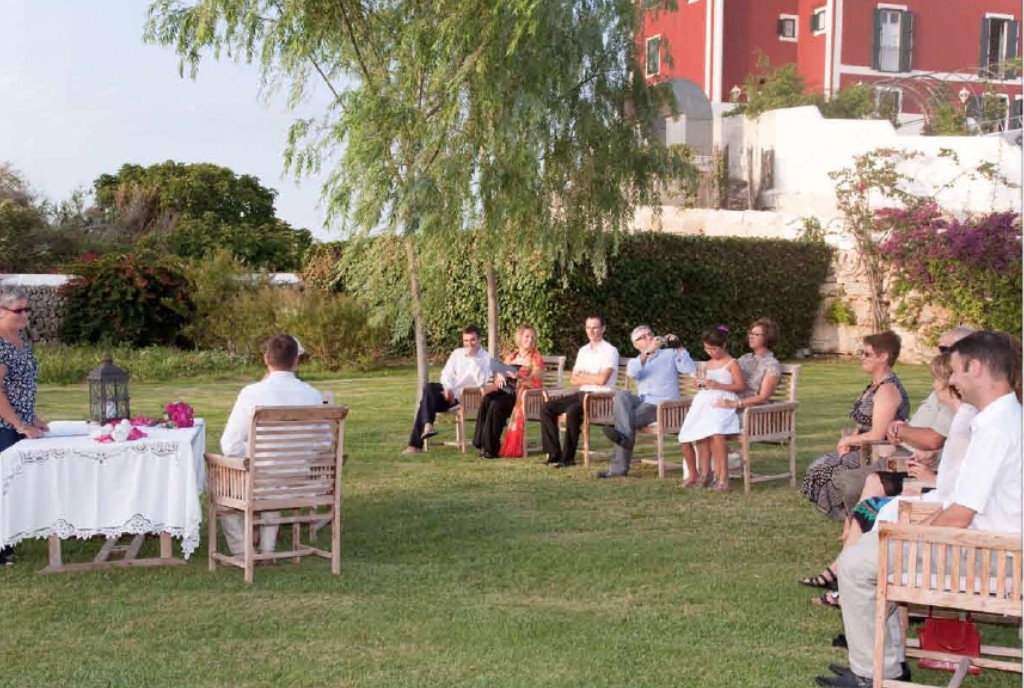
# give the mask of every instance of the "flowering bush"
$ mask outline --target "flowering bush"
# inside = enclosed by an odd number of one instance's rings
[[[1022,325],[1021,226],[1020,216],[1015,213],[993,213],[961,220],[945,217],[935,204],[924,204],[908,210],[888,209],[879,211],[876,218],[879,229],[889,232],[889,237],[878,249],[893,269],[893,294],[904,298],[896,315],[907,325],[916,326],[923,306],[928,304],[943,308],[947,313],[928,328],[927,334],[934,336],[943,329],[960,324],[1019,333]]]
[[[173,259],[150,255],[122,255],[110,254],[89,262],[80,262],[70,268],[76,276],[60,289],[65,299],[65,315],[60,322],[59,339],[65,343],[128,343],[135,346],[182,343],[182,327],[190,319],[193,308],[188,280],[181,268]]]

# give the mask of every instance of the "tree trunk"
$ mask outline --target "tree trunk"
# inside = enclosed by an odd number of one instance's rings
[[[423,390],[429,380],[428,357],[424,318],[420,290],[417,277],[418,271],[413,241],[411,237],[406,237],[404,241],[408,265],[408,278],[411,302],[411,307],[414,323],[414,331],[417,365],[417,403],[418,403]]]
[[[488,336],[488,350],[492,357],[498,356],[498,307],[497,286],[495,269],[493,263],[488,263],[486,271],[487,298]]]

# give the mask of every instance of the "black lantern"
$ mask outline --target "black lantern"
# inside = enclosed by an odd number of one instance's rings
[[[101,424],[105,424],[112,420],[130,418],[130,398],[128,390],[128,381],[129,375],[127,371],[114,365],[110,354],[106,354],[103,359],[101,365],[89,373],[87,379],[89,384],[90,402],[90,420]]]

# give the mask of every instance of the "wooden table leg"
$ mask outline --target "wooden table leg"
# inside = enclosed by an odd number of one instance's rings
[[[160,542],[160,559],[171,559],[173,555],[171,535],[165,531],[159,534]]]
[[[61,543],[60,538],[56,535],[51,535],[48,539],[49,561],[48,567],[43,570],[50,571],[62,571],[63,567],[61,547]]]

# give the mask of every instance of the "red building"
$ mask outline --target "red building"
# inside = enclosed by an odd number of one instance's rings
[[[640,39],[644,47],[646,78],[653,80],[680,78],[691,80],[703,89],[712,103],[729,102],[732,90],[742,87],[745,77],[757,69],[758,56],[763,53],[773,66],[794,63],[810,89],[829,93],[854,83],[886,82],[878,90],[890,94],[895,111],[910,114],[922,112],[914,84],[934,79],[950,82],[969,109],[983,92],[982,79],[988,80],[1008,107],[1013,128],[1020,128],[1021,74],[993,68],[1020,55],[1020,0],[902,0],[893,3],[870,0],[676,0],[676,10],[662,10],[663,0],[639,0],[646,9]]]

